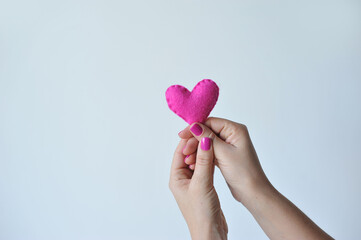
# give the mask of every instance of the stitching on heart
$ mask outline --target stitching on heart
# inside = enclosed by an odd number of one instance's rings
[[[210,79],[204,79],[200,81],[193,87],[192,91],[190,91],[185,87],[181,85],[173,85],[169,87],[166,91],[165,96],[166,94],[166,100],[168,105],[171,110],[185,121],[187,122],[187,121],[178,111],[174,109],[172,103],[171,105],[170,100],[167,96],[167,93],[170,89],[175,88],[181,88],[183,92],[185,91],[192,92],[200,85],[205,83],[206,82],[212,82],[217,89],[217,93],[215,97],[215,102],[219,101],[218,100],[219,94],[219,88],[217,84],[213,81]],[[215,104],[210,110],[206,112],[207,117],[208,116],[215,106]]]

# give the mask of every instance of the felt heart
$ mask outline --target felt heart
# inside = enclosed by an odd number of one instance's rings
[[[166,91],[166,98],[169,108],[180,117],[190,124],[194,122],[199,122],[203,123],[207,118],[214,107],[218,99],[219,93],[219,88],[215,82],[209,79],[203,79],[202,81],[198,82],[191,92],[186,88],[180,85],[173,85],[169,87]]]

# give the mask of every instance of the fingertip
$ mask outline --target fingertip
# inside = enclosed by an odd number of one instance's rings
[[[187,155],[184,159],[184,163],[188,164],[186,161],[190,156],[191,155]]]
[[[196,160],[195,154],[190,154],[189,156],[188,154],[184,160],[187,165],[190,165],[195,164]]]
[[[189,128],[191,133],[196,136],[198,137],[202,135],[203,131],[203,128],[201,124],[197,122],[195,122],[191,124],[190,128]]]
[[[208,137],[203,137],[201,140],[201,146],[200,146],[203,151],[207,151],[211,149],[212,143],[212,139]]]
[[[189,126],[188,126],[182,130],[178,133],[178,136],[183,139],[188,139],[192,137],[193,136],[189,130]]]
[[[194,171],[195,167],[195,164],[191,164],[190,166],[189,164],[189,169],[193,171]]]

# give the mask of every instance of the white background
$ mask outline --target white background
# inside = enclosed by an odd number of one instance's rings
[[[57,1],[1,0],[0,5],[0,239],[12,240],[81,239],[188,239],[189,235],[186,225],[168,188],[169,169],[174,149],[178,142],[177,133],[187,124],[168,109],[164,92],[171,84],[180,84],[190,89],[203,78],[212,78],[220,87],[219,100],[211,115],[230,119],[247,125],[265,172],[275,187],[292,201],[329,234],[338,239],[361,239],[360,217],[361,187],[361,2],[356,0],[294,1],[148,1],[73,0]],[[229,227],[229,239],[268,239],[249,212],[233,199],[221,175],[217,170],[215,182]]]

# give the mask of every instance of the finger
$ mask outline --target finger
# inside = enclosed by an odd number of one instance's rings
[[[188,155],[186,156],[185,161],[186,164],[189,165],[195,164],[196,160],[196,153],[192,153],[194,154]]]
[[[178,144],[175,150],[173,157],[173,159],[171,167],[171,171],[173,171],[182,168],[186,167],[183,161],[184,156],[185,157],[182,152],[182,150],[184,147],[187,141],[188,140],[181,139]]]
[[[193,171],[194,171],[195,167],[195,164],[191,164],[193,165],[189,165],[189,169]]]
[[[182,150],[185,145],[187,140],[181,139],[174,153],[171,167],[171,171],[170,176],[171,180],[175,180],[188,179],[191,177],[191,173],[189,169],[188,170],[188,166],[184,161],[185,156],[183,155]]]
[[[183,154],[185,155],[189,155],[196,152],[198,147],[198,140],[192,136],[192,137],[188,139],[186,146],[183,150]]]
[[[178,133],[178,136],[183,139],[188,139],[194,136],[190,133],[189,128],[189,124],[187,127],[182,130]]]
[[[212,139],[208,137],[203,137],[200,142],[198,146],[195,166],[194,173],[192,179],[193,181],[194,179],[197,184],[200,184],[204,186],[204,187],[208,187],[213,186],[213,182],[214,162],[214,157],[212,143]]]
[[[231,147],[231,145],[225,142],[220,138],[207,126],[203,124],[195,122],[196,123],[191,124],[190,128],[190,131],[195,138],[199,141],[203,138],[206,137],[208,137],[212,139],[213,140],[213,144],[215,149],[226,149]]]
[[[240,131],[244,130],[243,131],[247,132],[247,129],[245,125],[234,122],[223,118],[210,117],[205,121],[204,125],[205,125],[209,128],[216,134],[224,141],[232,145],[237,146],[239,145],[239,138],[240,134],[234,134]]]
[[[224,228],[226,233],[228,233],[228,225],[226,221],[226,219],[224,215],[222,209],[221,211],[221,215],[224,220],[223,223]]]

